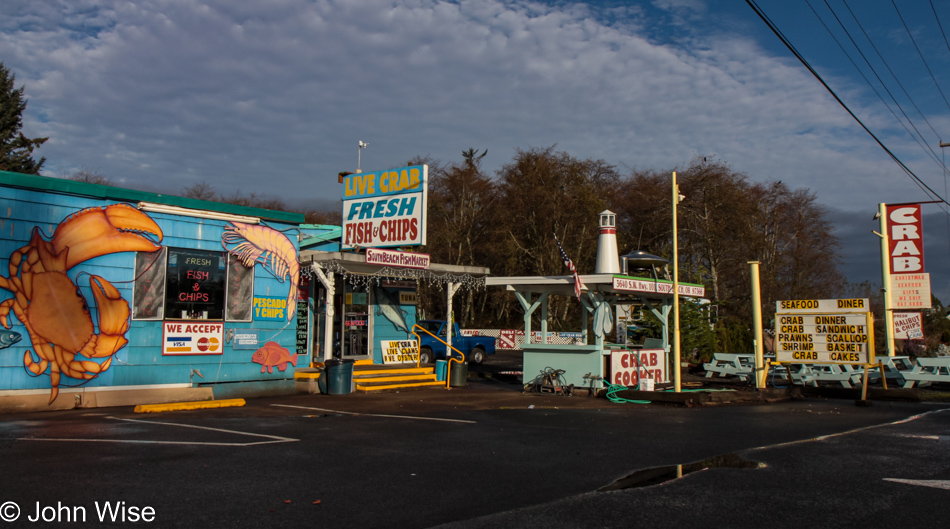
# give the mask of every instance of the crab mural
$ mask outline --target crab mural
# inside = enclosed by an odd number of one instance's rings
[[[0,325],[7,329],[11,328],[10,312],[26,328],[33,350],[28,349],[23,356],[24,368],[35,377],[49,372],[51,387],[50,404],[58,397],[61,375],[79,380],[91,380],[110,367],[113,355],[128,343],[125,335],[129,327],[129,304],[109,281],[97,275],[90,275],[89,282],[98,312],[98,326],[94,325],[92,315],[77,286],[66,273],[75,266],[96,257],[119,252],[136,251],[152,252],[161,248],[162,230],[149,216],[126,204],[113,205],[83,209],[60,222],[50,240],[46,240],[38,227],[34,227],[29,243],[13,252],[9,259],[9,276],[0,275],[0,287],[12,293],[12,297],[0,302]]]

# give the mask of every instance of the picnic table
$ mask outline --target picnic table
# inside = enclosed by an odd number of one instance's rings
[[[914,361],[908,356],[880,356],[876,358],[882,365],[884,369],[884,375],[887,380],[893,380],[899,385],[905,385],[905,380],[904,373],[912,371],[915,366]],[[881,381],[881,370],[877,368],[872,368],[869,372],[869,383],[875,383]]]
[[[903,371],[902,374],[905,381],[904,388],[912,388],[916,382],[919,387],[929,386],[934,382],[950,382],[950,357],[945,356],[933,358],[917,357],[916,364],[910,371]]]
[[[822,382],[834,382],[839,383],[846,388],[851,388],[855,376],[859,377],[863,374],[855,370],[852,366],[844,364],[801,364],[797,371],[791,370],[791,377],[794,383],[816,387]]]
[[[742,381],[748,380],[752,375],[755,369],[755,356],[750,354],[736,354],[714,353],[712,361],[703,365],[706,372],[706,378],[711,378],[717,373],[719,377],[736,376]]]

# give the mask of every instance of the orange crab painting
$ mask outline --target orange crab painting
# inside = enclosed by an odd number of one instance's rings
[[[58,397],[62,374],[78,380],[91,380],[109,368],[114,354],[128,343],[125,335],[129,327],[129,304],[109,281],[97,275],[90,275],[89,282],[98,312],[98,333],[89,309],[77,286],[66,273],[75,266],[96,257],[119,252],[136,251],[152,252],[161,248],[162,230],[149,216],[126,204],[113,205],[83,209],[60,222],[50,240],[46,240],[38,227],[34,227],[29,243],[13,252],[9,259],[9,277],[0,274],[0,287],[12,293],[12,297],[0,302],[0,325],[8,329],[12,326],[10,315],[11,311],[27,330],[33,349],[25,351],[23,359],[26,370],[35,377],[49,372],[51,387],[50,404]]]

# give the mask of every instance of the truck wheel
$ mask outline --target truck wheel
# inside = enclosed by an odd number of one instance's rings
[[[486,357],[486,352],[482,347],[477,347],[472,350],[469,361],[473,364],[478,365],[483,363]]]
[[[422,347],[420,350],[420,357],[419,362],[421,363],[428,364],[434,362],[433,352],[432,352],[431,348],[427,347]]]

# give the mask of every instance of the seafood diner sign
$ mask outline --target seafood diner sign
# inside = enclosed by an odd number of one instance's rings
[[[345,176],[344,181],[342,223],[343,232],[342,245],[343,249],[383,247],[418,246],[426,244],[426,224],[428,168],[425,164],[368,173],[358,173]]]

